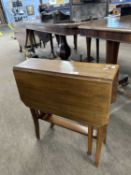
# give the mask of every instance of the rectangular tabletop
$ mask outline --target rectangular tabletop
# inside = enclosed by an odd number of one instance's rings
[[[78,26],[82,24],[85,24],[85,22],[81,23],[70,22],[66,23],[52,23],[44,22],[46,23],[39,21],[41,20],[37,20],[33,21],[26,21],[14,24],[16,29],[21,27],[22,23],[26,30],[27,29],[41,32],[52,33],[60,35],[70,35],[79,34],[79,31]]]
[[[83,35],[87,35],[85,36],[100,38],[114,41],[123,42],[131,42],[131,15],[127,15],[129,16],[115,17],[108,17],[103,19],[91,21],[86,23],[87,24],[81,25],[79,26],[80,32]]]
[[[104,80],[105,81],[112,81],[116,75],[117,72],[119,67],[118,65],[106,64],[85,63],[70,61],[53,60],[37,59],[31,58],[31,59],[25,61],[21,63],[15,67],[15,70],[19,70],[33,72],[38,72],[42,74],[46,73],[51,74],[58,74],[62,76],[82,78],[87,78],[94,79],[100,81]]]

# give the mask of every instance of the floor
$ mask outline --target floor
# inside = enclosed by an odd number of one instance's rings
[[[13,39],[10,32],[5,32],[4,36],[0,38],[0,175],[89,175],[131,175],[131,84],[124,88],[119,88],[117,102],[113,104],[110,113],[110,122],[108,130],[107,144],[103,146],[101,158],[101,164],[99,168],[94,167],[95,140],[94,139],[93,156],[87,156],[86,152],[87,150],[87,137],[59,127],[55,126],[54,129],[50,129],[49,124],[40,120],[41,138],[39,142],[35,136],[31,115],[29,111],[20,100],[12,71],[13,66],[24,60],[24,55],[19,52],[17,41]],[[121,71],[127,73],[131,78],[131,60],[130,45],[122,44],[119,55],[119,63],[121,67]],[[74,52],[72,56],[74,58],[80,58],[76,54],[80,55],[81,54],[85,56],[86,52],[85,39],[80,37],[79,36],[78,47],[78,53]],[[105,52],[105,42],[101,40],[100,53],[101,61],[104,62]],[[38,52],[48,57],[50,51],[48,43],[45,50],[39,50]],[[95,41],[92,42],[92,55],[95,56]],[[68,42],[73,49],[73,42],[71,37],[68,38]]]

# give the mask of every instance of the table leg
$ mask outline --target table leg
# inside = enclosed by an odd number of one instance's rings
[[[107,40],[106,47],[106,63],[113,64],[117,64],[117,62],[119,47],[120,43],[115,41],[111,41]]]
[[[53,41],[52,34],[49,34],[50,38],[50,40],[51,52],[53,56],[53,58],[56,58],[56,56],[54,52],[54,48]]]
[[[77,35],[74,35],[74,50],[77,50]]]
[[[97,134],[97,138],[96,151],[96,157],[95,155],[96,159],[96,165],[98,168],[100,161],[101,150],[102,148],[104,136],[103,127],[99,128],[98,129]]]
[[[53,128],[54,126],[54,124],[52,122],[50,125],[50,128]]]
[[[28,30],[27,36],[28,34],[27,39],[27,43],[29,38],[30,46],[31,49],[29,50],[33,52],[34,53],[35,53],[34,44],[35,46],[34,39],[34,35],[33,37],[34,34],[32,30]]]
[[[117,64],[117,62],[119,47],[120,43],[119,42],[107,40],[106,51],[106,63],[113,64]],[[126,74],[120,74],[119,77],[119,84],[120,84],[124,86],[128,84],[128,75]]]
[[[96,62],[99,63],[99,39],[97,37],[96,42]]]
[[[104,138],[103,143],[106,144],[107,138],[107,126],[108,125],[104,126],[103,131],[104,129]]]
[[[34,52],[35,54],[35,48],[34,50],[35,46],[37,49],[37,45],[34,32],[33,30],[27,30],[26,37],[25,47],[28,48],[29,46],[28,45],[28,41],[30,46],[30,47],[33,53]]]
[[[59,36],[59,46],[57,50],[57,55],[63,60],[68,60],[69,57],[71,53],[71,50],[67,43],[66,36]]]
[[[59,46],[59,35],[55,34],[57,35],[55,35],[58,46]]]
[[[93,56],[92,58],[91,55],[91,38],[87,37],[86,38],[87,51],[87,62],[90,62],[94,60]]]
[[[91,49],[91,38],[86,37],[86,41],[87,49],[87,57],[88,63],[90,61]]]
[[[22,52],[22,47],[23,46],[19,45],[19,52]]]
[[[37,115],[37,113],[35,109],[30,108],[30,109],[32,116],[35,128],[35,132],[37,139],[40,139],[39,124],[38,118],[39,119]]]
[[[93,136],[93,127],[92,126],[88,126],[88,153],[90,156],[92,152],[92,148]]]

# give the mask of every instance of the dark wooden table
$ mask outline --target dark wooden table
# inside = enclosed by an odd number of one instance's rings
[[[41,23],[43,22],[36,20],[38,21],[31,21],[33,22],[28,21],[24,22],[16,23],[14,28],[15,28],[14,30],[16,37],[19,42],[20,46],[25,48],[26,46],[27,48],[28,43],[30,44],[33,49],[34,43],[35,45],[34,35],[34,31],[48,33],[52,35],[53,34],[58,35],[59,37],[59,47],[60,51],[59,56],[63,59],[68,59],[68,56],[69,58],[71,52],[66,39],[66,36],[71,35],[76,35],[80,33],[78,27],[81,24],[85,24],[83,23],[70,23],[72,22],[66,23]],[[52,40],[51,42],[51,48],[52,46]],[[52,50],[53,54],[54,54],[53,48]]]
[[[119,17],[108,17],[100,20],[96,20],[89,22],[88,22],[84,25],[80,25],[79,27],[81,35],[88,37],[92,37],[96,38],[105,39],[106,41],[106,63],[110,63],[115,64],[117,63],[118,56],[119,46],[121,42],[130,43],[131,43],[131,15],[127,16]]]

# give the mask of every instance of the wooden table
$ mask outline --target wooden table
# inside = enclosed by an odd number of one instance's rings
[[[66,36],[71,35],[75,35],[79,34],[79,31],[78,26],[82,23],[46,23],[42,23],[42,22],[38,20],[36,21],[29,21],[17,23],[15,23],[14,27],[16,38],[18,39],[20,46],[25,48],[28,46],[28,42],[30,46],[31,45],[32,49],[35,44],[36,43],[34,37],[34,31],[49,33],[50,35],[54,34],[58,36],[59,36],[59,49],[58,53],[61,58],[67,60],[71,53],[70,47],[68,45],[66,38]],[[52,44],[53,45],[52,37],[50,37],[51,42],[51,46],[53,55],[55,55],[54,52]]]
[[[72,130],[87,135],[87,126],[88,128],[88,153],[91,154],[92,152],[92,146],[93,130],[96,129],[97,131],[96,164],[98,167],[99,163],[100,156],[103,140],[105,143],[106,133],[106,129],[109,122],[109,113],[111,101],[115,101],[116,97],[117,81],[116,81],[118,73],[119,65],[94,64],[90,63],[85,63],[69,61],[53,60],[33,59],[29,59],[24,62],[14,67],[14,73],[20,96],[21,99],[27,107],[29,107],[31,111],[34,123],[37,138],[41,137],[40,136],[39,131],[39,125],[38,118],[52,123]]]
[[[108,17],[104,19],[91,21],[92,22],[86,22],[88,23],[84,25],[80,25],[79,27],[81,35],[85,36],[90,38],[91,37],[103,39],[107,40],[106,41],[106,63],[110,63],[115,64],[117,63],[118,56],[119,46],[121,42],[130,43],[131,43],[131,15],[127,16],[119,17]]]

